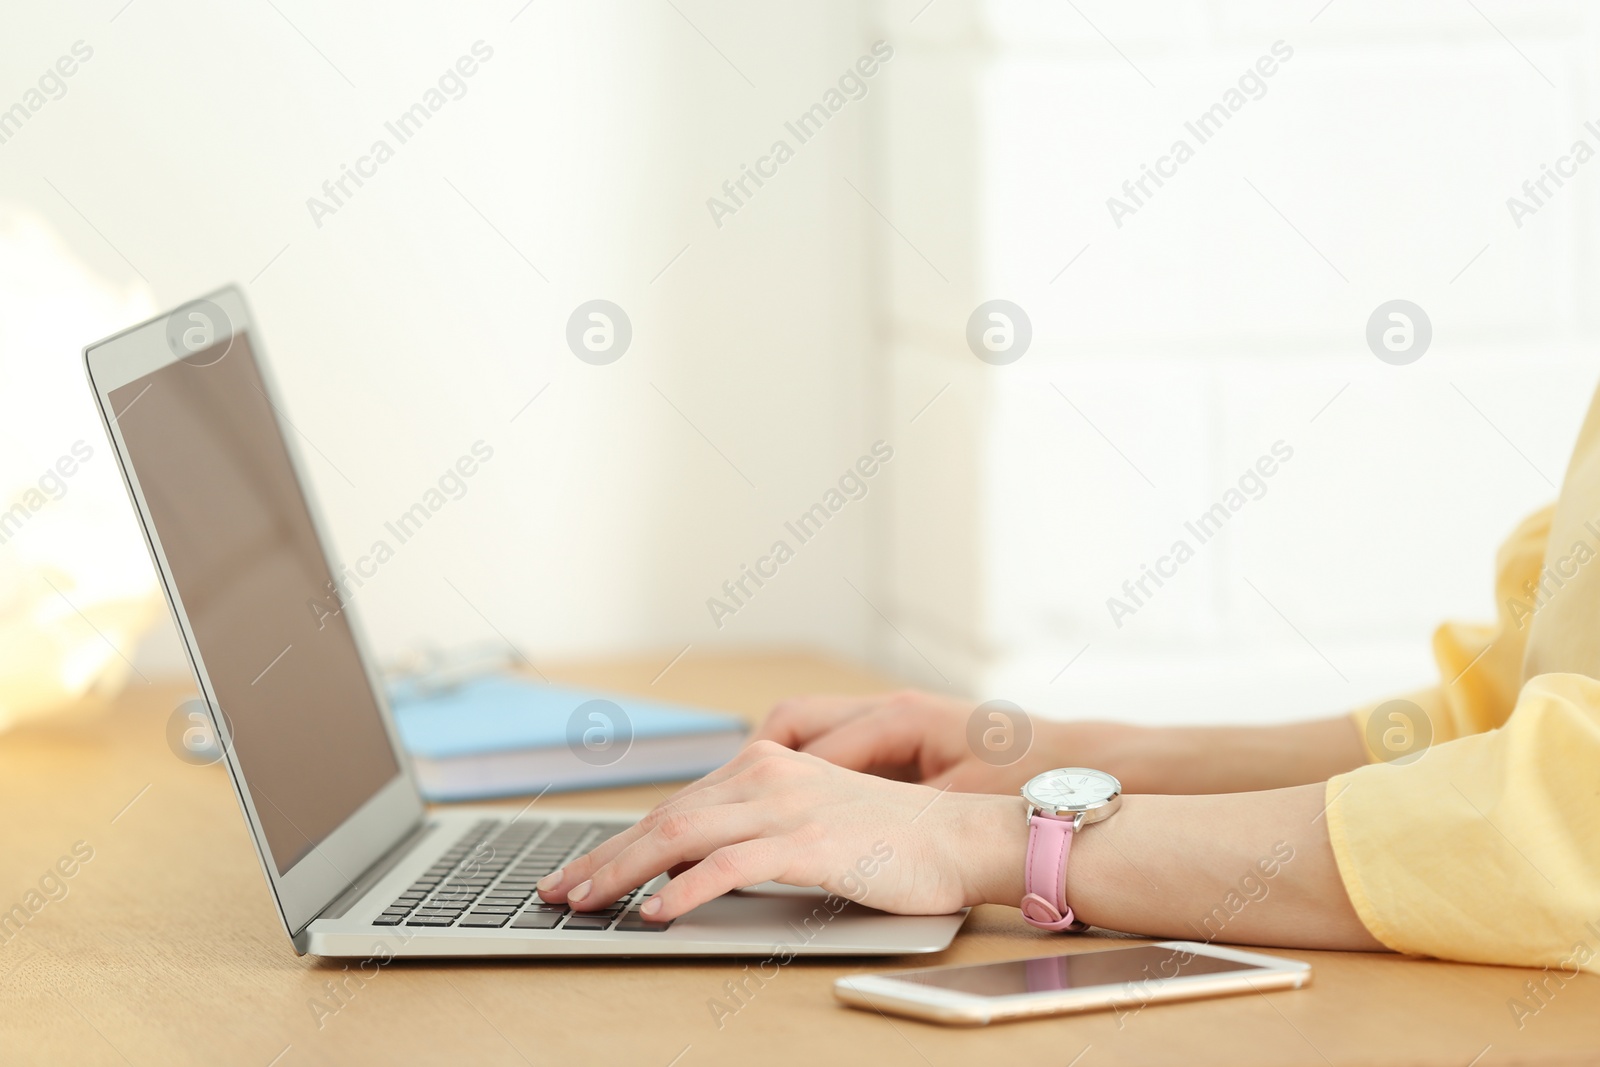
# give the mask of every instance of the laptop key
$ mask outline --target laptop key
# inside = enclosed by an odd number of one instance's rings
[[[673,920],[665,922],[652,922],[645,919],[640,909],[643,903],[642,898],[627,908],[615,928],[619,931],[630,932],[654,932],[667,929],[671,924]]]
[[[537,896],[536,882],[573,856],[630,827],[628,822],[564,823],[552,829],[544,820],[505,823],[492,819],[478,822],[432,864],[380,917],[381,924],[443,927],[454,925],[484,928],[555,929],[602,931],[619,924],[644,930],[664,929],[667,924],[645,923],[636,911],[634,893],[626,894],[609,908],[575,914],[565,905],[548,905]]]

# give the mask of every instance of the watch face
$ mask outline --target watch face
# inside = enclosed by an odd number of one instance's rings
[[[1102,805],[1120,793],[1120,783],[1109,774],[1086,768],[1066,768],[1046,772],[1029,781],[1023,788],[1023,797],[1040,810],[1059,812],[1087,810]]]

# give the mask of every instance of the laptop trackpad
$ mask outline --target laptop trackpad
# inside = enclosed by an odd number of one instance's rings
[[[686,914],[674,926],[683,933],[716,939],[748,940],[753,929],[761,929],[761,936],[788,946],[817,948],[834,944],[846,949],[860,945],[864,926],[880,937],[887,932],[883,927],[904,923],[921,925],[927,917],[896,916],[859,904],[817,888],[803,888],[768,882],[727,894]]]

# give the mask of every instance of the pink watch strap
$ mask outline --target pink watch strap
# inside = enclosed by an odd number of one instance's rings
[[[1021,911],[1025,920],[1037,928],[1052,931],[1079,931],[1087,929],[1087,924],[1076,921],[1072,910],[1065,900],[1065,870],[1074,835],[1071,820],[1038,814],[1030,816],[1030,832],[1025,868],[1025,883]]]

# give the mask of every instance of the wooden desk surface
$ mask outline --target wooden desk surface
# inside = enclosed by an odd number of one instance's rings
[[[1105,946],[1108,940],[1035,934],[1010,908],[977,908],[953,948],[936,957],[858,961],[793,961],[719,1025],[709,1006],[744,969],[741,961],[558,961],[394,963],[358,983],[335,1014],[312,1003],[334,1004],[329,984],[346,980],[345,964],[295,956],[278,920],[221,767],[191,767],[173,756],[165,740],[166,719],[184,693],[181,686],[137,685],[110,710],[0,736],[0,913],[21,902],[79,841],[94,851],[69,880],[9,939],[0,931],[0,1063],[301,1065],[375,1063],[631,1065],[693,1067],[703,1064],[1123,1064],[1438,1064],[1453,1067],[1600,1062],[1600,978],[1572,980],[1519,1030],[1507,1005],[1538,972],[1358,954],[1295,952],[1315,967],[1314,985],[1303,991],[1152,1007],[1121,1021],[1106,1013],[959,1030],[843,1008],[830,995],[834,977],[867,969],[1003,959]],[[781,695],[803,690],[868,691],[882,680],[838,664],[802,656],[690,657],[651,686],[664,661],[594,664],[546,673],[570,681],[759,714]],[[646,787],[544,799],[540,804],[646,809],[660,794]]]

